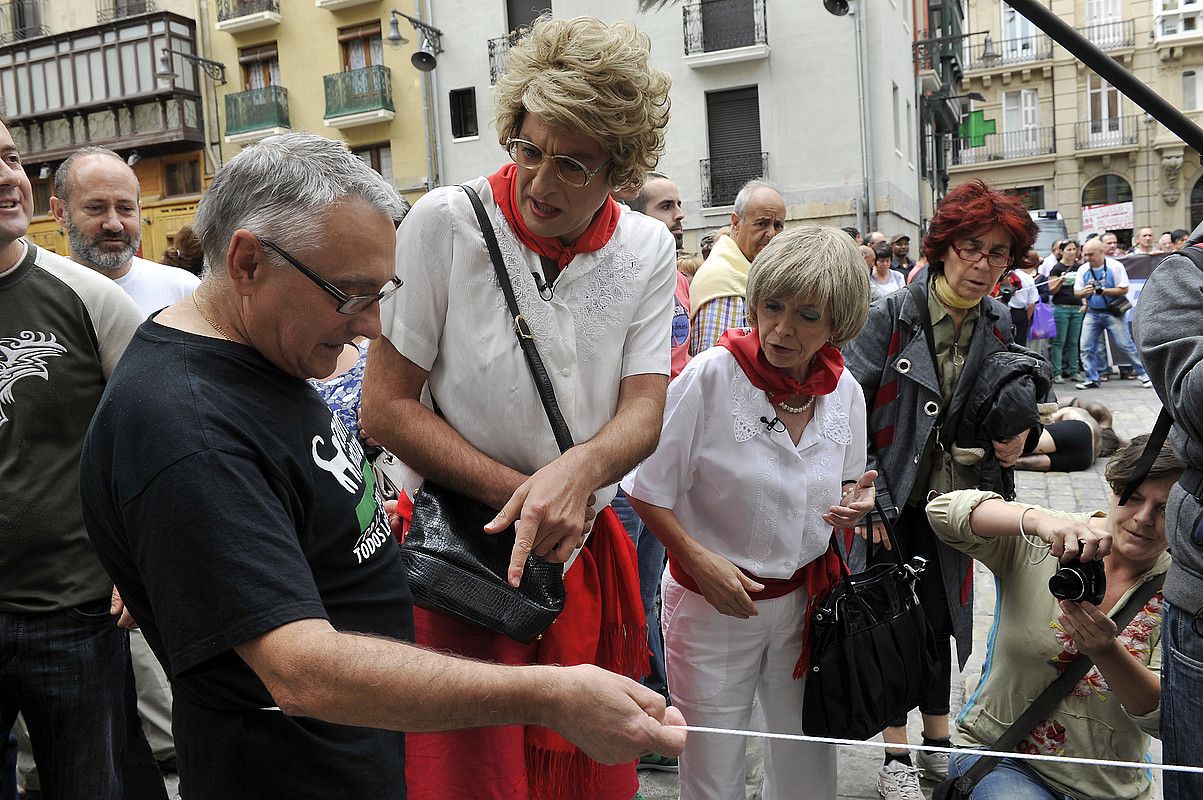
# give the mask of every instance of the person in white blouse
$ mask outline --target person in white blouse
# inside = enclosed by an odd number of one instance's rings
[[[851,239],[839,229],[800,226],[778,235],[753,261],[747,285],[748,320],[756,327],[728,331],[715,347],[698,355],[670,386],[660,442],[656,451],[621,482],[634,508],[669,550],[669,569],[664,573],[662,622],[670,689],[675,703],[692,725],[747,729],[754,695],[759,696],[770,732],[800,731],[804,681],[799,680],[808,606],[826,589],[834,529],[854,527],[873,506],[875,472],[865,472],[866,412],[861,386],[844,368],[839,346],[858,334],[867,319],[869,283],[863,259]],[[695,734],[680,759],[681,800],[731,800],[744,797],[744,738]],[[803,785],[809,798],[836,797],[835,748],[771,740],[766,745],[764,798],[796,797]]]
[[[407,489],[433,480],[501,512],[479,535],[516,528],[509,578],[517,586],[529,552],[565,565],[566,612],[536,642],[525,644],[425,607],[414,610],[417,643],[481,660],[515,664],[585,662],[631,676],[646,664],[646,647],[623,648],[601,632],[644,625],[634,548],[609,504],[618,479],[654,449],[669,377],[676,241],[661,221],[619,207],[610,192],[640,184],[664,151],[670,77],[650,64],[650,40],[627,21],[608,25],[594,18],[554,19],[544,16],[507,54],[506,68],[494,87],[495,126],[506,162],[496,173],[464,183],[479,195],[515,295],[575,444],[561,455],[518,339],[473,207],[461,186],[438,187],[417,201],[397,231],[397,268],[406,285],[391,307],[381,310],[381,336],[369,348],[360,413],[362,429],[414,472],[404,482]],[[445,733],[409,733],[405,746],[409,796],[487,800],[630,800],[639,787],[634,762],[603,766],[539,726],[509,725]],[[659,694],[630,682],[632,725],[675,719]]]

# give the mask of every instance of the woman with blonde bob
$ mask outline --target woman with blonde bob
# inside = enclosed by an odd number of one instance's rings
[[[770,732],[796,733],[801,727],[807,611],[839,577],[838,562],[830,549],[834,530],[855,526],[873,506],[875,473],[866,471],[866,408],[857,380],[844,369],[840,346],[859,333],[867,318],[870,291],[864,262],[852,240],[840,229],[801,226],[777,235],[753,261],[747,283],[748,329],[728,329],[716,347],[697,355],[670,386],[659,447],[621,482],[633,506],[669,552],[669,567],[663,577],[663,626],[669,686],[674,702],[693,725],[747,729],[754,696],[759,696]],[[744,797],[745,739],[694,734],[680,759],[681,800],[733,800]],[[806,798],[836,797],[836,755],[833,747],[772,740],[766,743],[764,798],[797,797],[804,786]]]
[[[397,231],[397,262],[406,289],[382,315],[382,336],[370,347],[361,412],[363,429],[417,473],[404,482],[411,488],[429,479],[501,512],[478,536],[517,528],[509,579],[518,583],[528,551],[565,566],[566,607],[539,640],[527,645],[430,609],[415,608],[414,625],[418,644],[483,660],[512,664],[590,665],[633,678],[647,669],[647,639],[633,546],[609,505],[618,479],[653,450],[668,382],[676,241],[660,221],[622,210],[610,193],[640,185],[663,151],[670,79],[650,64],[649,40],[629,23],[542,17],[510,52],[494,92],[496,129],[508,162],[496,173],[466,183],[480,196],[522,314],[543,362],[575,446],[561,454],[515,333],[473,206],[460,186],[437,188],[418,200]],[[634,762],[603,766],[545,727],[508,725],[448,733],[420,733],[407,736],[407,783],[412,800],[630,800],[639,788]],[[662,697],[632,681],[626,681],[632,704],[646,711],[648,725],[681,719]]]

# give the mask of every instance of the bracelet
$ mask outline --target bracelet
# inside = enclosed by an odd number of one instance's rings
[[[1033,535],[1028,533],[1024,526],[1024,520],[1027,513],[1034,508],[1029,506],[1024,508],[1019,521],[1020,534],[1026,543],[1034,549],[1044,551],[1038,559],[1033,560],[1029,554],[1029,563],[1033,565],[1043,560],[1051,548],[1051,544],[1043,542]]]

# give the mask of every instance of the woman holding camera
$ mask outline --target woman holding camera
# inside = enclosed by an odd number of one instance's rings
[[[977,688],[957,717],[955,739],[958,746],[988,749],[1080,651],[1093,659],[1094,667],[1023,740],[1017,750],[1024,753],[1139,762],[1145,758],[1150,736],[1157,735],[1160,714],[1157,648],[1160,640],[1161,593],[1157,591],[1121,632],[1111,618],[1142,583],[1166,572],[1169,564],[1165,534],[1165,507],[1169,492],[1184,467],[1167,444],[1163,446],[1150,471],[1125,505],[1119,506],[1119,495],[1131,478],[1149,436],[1141,434],[1118,451],[1104,471],[1111,490],[1108,512],[1066,513],[1002,500],[997,494],[972,490],[953,491],[936,498],[927,507],[928,520],[941,540],[987,565],[998,581],[998,604],[985,667]],[[1148,771],[1128,768],[1092,767],[1041,760],[1004,759],[973,788],[974,800],[1083,797],[1104,800],[1153,797]],[[1101,604],[1058,599],[1049,592],[1049,579],[1076,556],[1084,564],[1102,558],[1106,589]],[[950,758],[949,776],[964,774],[978,758],[968,752]]]

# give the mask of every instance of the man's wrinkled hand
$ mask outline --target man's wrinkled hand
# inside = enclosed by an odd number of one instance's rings
[[[629,679],[590,665],[555,669],[560,689],[553,691],[557,700],[552,707],[553,716],[547,723],[594,760],[604,764],[617,764],[630,762],[648,753],[676,756],[684,750],[687,732],[680,728],[686,723],[679,710],[666,704],[663,696]]]

